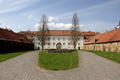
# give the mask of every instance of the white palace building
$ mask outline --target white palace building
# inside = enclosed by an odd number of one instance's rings
[[[44,46],[44,49],[56,49],[56,45],[59,44],[61,44],[61,49],[74,49],[72,44],[71,43],[71,31],[69,30],[50,30],[49,35],[50,33],[49,38],[48,42],[50,42]],[[38,41],[39,36],[37,36],[38,31],[31,31],[27,30],[29,31],[22,31],[18,33],[21,34],[22,34],[28,37],[28,39],[34,43],[34,49],[41,49],[41,46],[39,40]],[[94,33],[96,32],[87,31],[89,32],[80,32],[81,34],[81,36],[79,36],[78,41],[76,47],[76,49],[83,49],[84,43],[88,41],[89,38],[96,35],[96,34],[100,34],[98,33]]]

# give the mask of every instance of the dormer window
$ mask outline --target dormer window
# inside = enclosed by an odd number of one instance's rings
[[[24,38],[20,38],[21,41],[24,42]]]
[[[24,42],[24,38],[23,37],[22,42]]]
[[[94,43],[98,41],[98,39],[94,39]]]

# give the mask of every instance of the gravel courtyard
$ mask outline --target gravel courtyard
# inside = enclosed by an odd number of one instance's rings
[[[98,56],[92,53],[83,51],[79,51],[79,58],[80,56],[79,66],[78,68],[69,70],[61,71],[52,71],[41,69],[37,66],[38,62],[38,51],[32,51],[27,53],[11,59],[6,61],[0,62],[0,80],[120,80],[120,64],[117,63],[104,58]]]

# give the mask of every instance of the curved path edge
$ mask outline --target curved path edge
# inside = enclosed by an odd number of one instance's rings
[[[89,52],[83,51],[79,51],[79,67],[74,69],[62,71],[55,71],[45,70],[38,67],[38,55],[39,51],[32,51],[24,54],[11,59],[3,62],[0,62],[0,80],[120,80],[120,64],[114,62],[107,59],[101,57]]]

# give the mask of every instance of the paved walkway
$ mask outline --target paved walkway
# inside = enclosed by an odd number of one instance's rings
[[[38,63],[38,51],[32,51],[34,52],[29,52],[20,56],[16,57],[6,61],[2,62],[0,62],[0,80],[120,80],[120,64],[114,62],[98,56],[92,53],[83,51],[79,51],[80,60],[79,67],[75,69],[68,70],[62,71],[52,71],[40,69],[37,65]]]

